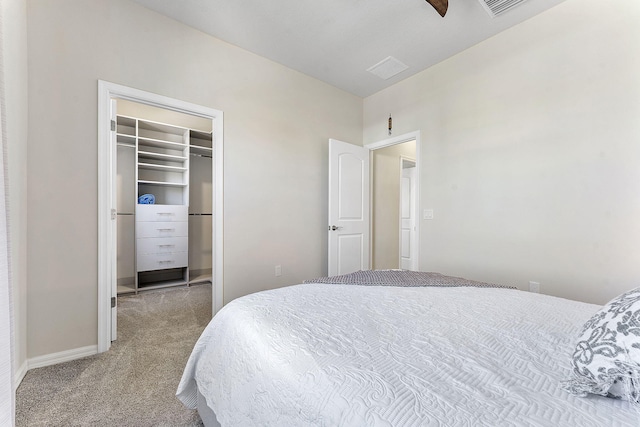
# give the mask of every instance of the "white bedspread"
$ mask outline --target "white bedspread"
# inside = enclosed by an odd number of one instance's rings
[[[467,288],[405,288],[318,284],[304,284],[250,295],[233,301],[216,315],[195,346],[178,389],[178,397],[189,407],[195,408],[197,388],[203,394],[222,426],[596,426],[640,426],[640,415],[626,402],[595,396],[580,398],[563,391],[559,383],[569,375],[569,358],[582,325],[600,306],[514,290]]]

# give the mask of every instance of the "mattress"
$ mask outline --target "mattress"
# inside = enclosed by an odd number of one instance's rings
[[[578,397],[563,391],[560,383],[570,375],[569,359],[583,323],[601,307],[512,289],[465,287],[395,287],[308,283],[249,295],[230,302],[212,320],[196,344],[184,372],[176,395],[188,407],[195,409],[199,392],[223,426],[640,426],[640,415],[626,402],[598,396]]]

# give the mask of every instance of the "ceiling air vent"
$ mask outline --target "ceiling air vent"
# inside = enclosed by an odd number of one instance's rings
[[[513,8],[526,0],[479,0],[480,3],[491,17],[495,17]]]
[[[386,80],[394,76],[407,69],[408,69],[408,66],[400,61],[393,57],[389,56],[380,62],[367,69],[367,71],[385,80]]]

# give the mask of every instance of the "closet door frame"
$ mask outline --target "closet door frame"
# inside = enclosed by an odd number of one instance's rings
[[[105,81],[99,80],[98,85],[98,352],[108,351],[112,341],[111,333],[112,317],[111,300],[114,296],[112,284],[117,280],[114,267],[117,259],[117,247],[113,231],[116,227],[114,199],[115,185],[114,167],[116,160],[111,138],[111,100],[123,99],[205,118],[212,120],[213,138],[213,157],[212,161],[214,185],[212,199],[214,203],[212,233],[213,231],[212,264],[213,268],[212,287],[212,316],[222,308],[224,283],[223,264],[223,111],[217,110]]]

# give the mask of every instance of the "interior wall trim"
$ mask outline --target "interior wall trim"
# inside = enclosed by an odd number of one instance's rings
[[[75,360],[94,355],[98,353],[98,346],[96,345],[89,346],[43,355],[28,359],[25,374],[29,370]]]
[[[28,370],[28,360],[25,360],[22,364],[17,370],[14,374],[14,392],[15,392],[21,383],[25,376]]]

